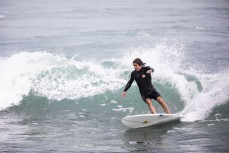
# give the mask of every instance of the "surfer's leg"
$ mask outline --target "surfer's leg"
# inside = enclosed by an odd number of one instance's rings
[[[166,103],[162,98],[160,95],[159,97],[157,97],[156,101],[157,99],[157,101],[163,108],[166,113],[169,114],[171,113]]]
[[[152,103],[151,99],[147,98],[149,99],[146,99],[146,102],[152,114],[156,114],[157,113],[155,108]]]

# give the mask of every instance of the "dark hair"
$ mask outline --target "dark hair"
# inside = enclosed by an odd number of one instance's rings
[[[145,66],[146,63],[143,63],[141,59],[139,58],[137,58],[132,62],[135,63],[141,66]]]

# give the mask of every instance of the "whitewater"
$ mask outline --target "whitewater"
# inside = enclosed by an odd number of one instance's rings
[[[172,99],[177,91],[179,98],[184,104],[184,109],[177,104],[179,109],[175,110],[183,116],[182,121],[189,121],[204,120],[216,106],[227,103],[229,98],[228,92],[229,86],[229,73],[227,69],[221,72],[206,74],[198,70],[196,66],[187,68],[182,65],[185,58],[185,45],[179,42],[175,43],[170,43],[163,41],[151,47],[147,46],[143,46],[128,50],[120,57],[97,61],[89,60],[82,61],[76,57],[68,58],[62,55],[52,54],[47,52],[37,51],[32,53],[28,52],[21,52],[7,57],[1,58],[0,65],[1,76],[0,77],[0,83],[1,103],[0,108],[3,110],[20,104],[24,97],[31,93],[40,96],[44,96],[51,100],[55,100],[60,101],[64,99],[76,100],[82,98],[87,98],[106,93],[108,91],[116,91],[123,88],[129,78],[130,72],[133,70],[132,63],[133,58],[139,57],[149,65],[155,69],[155,73],[152,74],[154,82],[172,93],[171,95],[164,95],[166,99]],[[169,101],[172,103],[176,103],[176,101]]]

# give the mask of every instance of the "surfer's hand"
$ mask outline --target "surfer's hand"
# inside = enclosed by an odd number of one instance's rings
[[[152,70],[149,70],[145,73],[149,74],[152,73]]]
[[[123,92],[122,95],[123,98],[127,97],[126,96],[126,92]]]

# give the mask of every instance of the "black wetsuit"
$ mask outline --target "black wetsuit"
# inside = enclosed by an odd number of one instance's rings
[[[154,69],[148,66],[146,67],[142,67],[140,71],[138,71],[134,70],[131,74],[131,78],[130,79],[126,85],[125,89],[124,90],[125,92],[129,89],[133,82],[135,80],[139,88],[140,93],[143,100],[145,102],[147,98],[153,99],[152,98],[156,100],[160,95],[153,86],[151,80],[151,74],[145,73],[149,70],[153,70],[151,71],[154,72]]]

